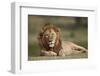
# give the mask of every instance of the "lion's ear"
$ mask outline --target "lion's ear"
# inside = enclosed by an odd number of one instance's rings
[[[60,28],[57,27],[56,30],[59,34],[60,32]]]
[[[41,30],[44,31],[47,27],[47,25],[44,25]]]

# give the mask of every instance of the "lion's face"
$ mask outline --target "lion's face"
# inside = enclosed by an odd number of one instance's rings
[[[44,33],[43,37],[44,37],[46,41],[49,46],[50,47],[54,47],[55,45],[55,41],[56,43],[57,36],[56,32],[52,29],[47,29]]]
[[[54,26],[51,24],[47,24],[43,26],[40,31],[38,39],[40,47],[43,51],[44,48],[46,51],[51,51],[51,50],[57,53],[58,56],[59,51],[62,49],[61,42],[60,29],[58,27]]]

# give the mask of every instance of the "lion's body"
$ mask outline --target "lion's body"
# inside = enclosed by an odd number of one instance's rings
[[[41,48],[41,55],[44,56],[64,56],[72,54],[84,53],[82,52],[86,51],[84,52],[88,51],[86,49],[71,42],[63,41],[61,41],[60,31],[59,28],[52,26],[52,24],[46,24],[41,30],[40,34],[39,32],[39,37],[38,38],[39,44]]]
[[[87,51],[86,49],[78,45],[71,42],[65,41],[63,41],[62,44],[62,48],[60,52],[59,53],[60,56],[64,56],[72,54],[76,54],[83,53]]]

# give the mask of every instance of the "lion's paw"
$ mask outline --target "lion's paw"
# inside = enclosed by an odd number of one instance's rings
[[[65,55],[63,51],[61,51],[63,50],[59,51],[59,56],[63,56],[64,58]]]
[[[49,51],[49,56],[57,56],[57,53],[53,52],[54,51]]]

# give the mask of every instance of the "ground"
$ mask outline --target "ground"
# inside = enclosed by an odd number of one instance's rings
[[[29,61],[38,60],[49,60],[62,59],[81,59],[88,58],[88,57],[87,53],[84,53],[75,55],[72,54],[64,57],[58,56],[53,56],[49,57],[45,56],[31,57],[28,58]]]

